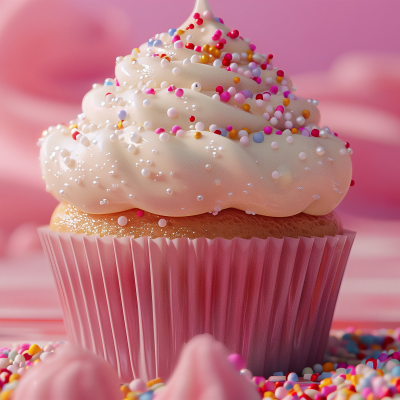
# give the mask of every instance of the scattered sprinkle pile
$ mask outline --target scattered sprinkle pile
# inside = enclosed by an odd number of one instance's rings
[[[324,363],[304,368],[300,376],[294,372],[290,372],[285,375],[281,372],[277,372],[268,378],[252,375],[251,371],[245,368],[245,364],[240,355],[232,354],[227,358],[237,370],[256,386],[261,398],[284,400],[378,400],[400,399],[400,328],[393,330],[381,330],[371,333],[363,333],[352,328],[348,328],[345,332],[335,332],[330,336]],[[19,382],[23,377],[27,370],[42,362],[53,353],[63,342],[54,342],[41,347],[36,344],[18,344],[11,348],[0,348],[0,400],[11,400]],[[124,399],[149,400],[155,398],[165,385],[159,377],[146,383],[140,379],[136,379],[129,383],[123,384],[120,389],[124,395]]]

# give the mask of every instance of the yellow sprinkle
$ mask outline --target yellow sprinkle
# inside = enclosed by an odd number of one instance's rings
[[[32,344],[29,349],[28,352],[32,357],[34,355],[41,351],[41,348],[36,344]]]
[[[209,53],[210,51],[210,46],[209,44],[205,44],[202,48],[203,51]]]
[[[234,77],[233,82],[234,80],[234,83],[238,84],[240,82],[240,78],[238,77]]]
[[[32,363],[37,364],[41,362],[41,360],[39,359],[36,360]]]
[[[236,129],[232,129],[229,133],[229,137],[232,139],[237,139],[238,137],[238,131]]]
[[[283,100],[283,102],[284,106],[288,106],[290,103],[290,99],[286,98]]]
[[[326,378],[322,380],[320,384],[321,387],[324,387],[332,384],[332,382],[331,378]]]
[[[20,375],[18,373],[15,373],[11,374],[9,378],[9,382],[16,381],[14,380],[18,380],[20,379]]]
[[[301,392],[301,388],[300,385],[296,383],[293,387],[294,390],[298,393],[300,390]]]
[[[201,132],[197,131],[194,133],[194,138],[196,139],[200,139],[202,136]]]
[[[13,390],[5,390],[7,391],[3,391],[0,393],[1,399],[2,400],[10,400],[11,398],[11,396],[13,392]]]
[[[78,125],[76,124],[71,124],[70,126],[69,124],[69,129],[72,130],[73,129],[77,129],[78,127]]]
[[[208,63],[210,60],[210,56],[207,54],[203,54],[200,59],[200,62],[203,63]]]
[[[302,112],[302,116],[306,119],[308,119],[310,116],[310,111],[308,110],[303,110]]]
[[[128,386],[124,385],[123,384],[120,388],[120,391],[124,393],[125,397],[130,391],[130,390]]]
[[[354,386],[358,385],[359,381],[359,377],[358,375],[355,375],[351,376],[350,380]]]
[[[156,378],[151,380],[146,383],[147,387],[150,387],[154,385],[159,383],[163,383],[162,379],[160,378]],[[199,133],[201,132],[197,132],[195,133]]]
[[[126,395],[126,399],[129,400],[134,400],[138,399],[138,394],[137,396],[134,392],[130,392]]]
[[[250,112],[250,105],[248,104],[244,104],[242,107],[243,110],[248,112],[249,110]]]
[[[215,58],[219,58],[221,54],[221,51],[219,49],[215,48],[212,52],[212,54]]]
[[[120,120],[117,125],[118,130],[123,129],[123,120]]]
[[[266,392],[264,392],[264,396],[262,397],[267,398],[275,398],[274,392],[268,391]]]
[[[253,55],[252,54],[248,54],[247,59],[247,60],[251,62],[252,60],[253,62]]]
[[[177,30],[175,35],[179,35],[179,36],[183,34],[184,32],[185,34],[185,31],[181,29]]]
[[[137,53],[141,53],[140,52],[139,48],[134,48],[133,50],[137,52]]]
[[[249,55],[253,55],[254,54],[252,50],[248,50],[246,53]]]

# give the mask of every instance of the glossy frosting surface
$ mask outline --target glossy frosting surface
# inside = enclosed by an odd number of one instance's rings
[[[40,162],[48,191],[61,201],[65,201],[88,213],[103,214],[139,208],[152,213],[168,216],[189,216],[231,208],[274,217],[290,216],[303,212],[315,215],[328,214],[341,202],[350,185],[352,170],[350,156],[351,150],[326,127],[317,127],[320,117],[316,102],[295,96],[292,81],[273,64],[271,56],[257,53],[253,45],[240,36],[233,38],[230,29],[215,19],[206,1],[198,0],[194,11],[202,19],[190,17],[181,28],[184,32],[179,35],[183,47],[179,48],[176,32],[159,34],[127,56],[117,58],[116,79],[107,79],[104,85],[97,84],[83,99],[83,113],[68,126],[58,125],[47,130],[39,141],[41,145]],[[226,41],[219,52],[214,48],[222,39]],[[193,49],[186,47],[187,43],[200,47]],[[208,52],[207,45],[214,46],[213,53]],[[221,96],[215,89],[222,86]],[[188,24],[193,24],[193,29],[186,30]],[[250,107],[242,109],[244,103]]]

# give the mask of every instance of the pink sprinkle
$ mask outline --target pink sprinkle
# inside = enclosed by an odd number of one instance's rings
[[[152,88],[148,89],[146,89],[146,94],[155,94],[155,90]]]
[[[227,91],[220,93],[220,95],[221,101],[226,102],[228,102],[230,100],[231,96],[229,92]]]
[[[338,137],[338,134],[334,132],[332,132],[334,136]]]
[[[219,39],[219,37],[214,35],[212,37],[213,42],[214,41],[218,41]]]
[[[249,46],[250,50],[255,51],[256,50],[256,46],[254,44],[250,44]]]
[[[226,44],[226,41],[223,37],[220,41],[221,43]]]
[[[173,85],[170,85],[167,90],[167,91],[171,92],[175,90],[177,88]]]
[[[227,132],[228,131],[230,131],[234,128],[230,125],[226,127]]]
[[[215,35],[220,36],[222,35],[222,31],[218,29],[215,31]]]
[[[287,98],[290,93],[290,91],[286,91],[283,93],[285,98]]]
[[[272,128],[270,126],[266,126],[265,128],[264,126],[264,133],[268,135],[272,133]]]
[[[144,215],[144,211],[142,210],[138,210],[137,212],[137,216],[140,217],[142,217]]]
[[[118,81],[119,80],[115,79],[116,83],[116,86],[120,86]]]
[[[231,71],[231,69],[229,65],[226,69],[227,71]]]
[[[273,94],[277,94],[278,90],[278,86],[274,85],[272,85],[270,89],[271,93]]]
[[[175,35],[171,40],[172,44],[173,43],[177,41],[180,40],[180,36],[179,35]]]
[[[276,108],[276,111],[281,111],[283,114],[284,110],[284,107],[282,105],[278,105]]]
[[[161,134],[161,133],[165,132],[165,129],[161,128],[157,128],[155,131],[156,134]]]
[[[175,93],[177,97],[182,97],[184,93],[183,89],[179,88],[175,90]]]
[[[22,352],[29,349],[30,348],[30,344],[26,343],[22,343],[24,344],[21,344],[20,351]]]
[[[212,12],[209,10],[207,10],[203,12],[203,18],[206,19],[212,19],[213,17]]]
[[[224,24],[224,22],[222,18],[218,18],[221,24]]]
[[[202,50],[200,46],[195,46],[194,50],[198,52],[201,52]]]
[[[282,135],[282,131],[278,130],[274,133],[278,135]]]
[[[217,86],[216,88],[216,92],[220,94],[223,92],[223,87],[221,86]]]
[[[232,54],[230,53],[226,53],[228,54],[225,54],[224,58],[228,59],[230,62],[232,59]]]
[[[177,125],[175,125],[172,129],[172,133],[176,134],[177,131],[181,129],[181,127]]]
[[[260,77],[258,77],[254,80],[259,84],[261,84],[262,81]]]
[[[241,104],[242,103],[246,100],[246,98],[243,93],[237,93],[236,95],[235,93],[234,99],[236,102]]]

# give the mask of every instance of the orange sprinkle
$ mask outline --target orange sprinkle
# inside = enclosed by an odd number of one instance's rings
[[[252,50],[249,50],[246,52],[249,56],[250,54],[253,55],[254,54]]]
[[[302,115],[305,119],[308,119],[310,116],[310,111],[308,110],[303,110]]]
[[[201,132],[197,131],[194,133],[194,138],[196,139],[200,139],[202,136]]]
[[[250,130],[247,128],[245,128],[241,129],[244,130],[249,134],[250,134]]]
[[[160,379],[162,378],[156,378],[154,379],[153,379],[149,381],[146,383],[147,387],[150,387],[156,384],[162,383],[164,382]]]
[[[120,120],[117,125],[118,130],[123,129],[123,120]]]
[[[292,128],[291,130],[292,134],[297,134],[298,132],[299,131],[295,128]]]
[[[243,110],[249,112],[250,110],[250,105],[248,104],[244,104],[242,107]]]
[[[283,100],[283,105],[286,106],[288,106],[290,103],[290,99],[286,98]]]
[[[238,77],[234,77],[233,82],[234,80],[234,83],[238,84],[240,82],[240,78]]]
[[[253,55],[252,54],[248,54],[247,59],[249,61],[253,61]]]
[[[229,133],[229,137],[232,139],[237,139],[238,137],[238,131],[234,129],[232,129]]]
[[[283,79],[283,77],[279,76],[277,76],[276,81],[276,82],[281,83]]]

